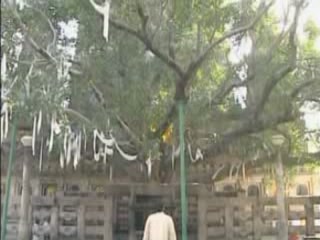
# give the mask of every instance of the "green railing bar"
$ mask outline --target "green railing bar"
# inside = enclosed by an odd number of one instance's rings
[[[185,153],[185,141],[184,137],[185,129],[185,102],[183,101],[179,101],[178,104],[179,126],[179,131],[180,153],[180,181],[181,203],[181,223],[182,229],[181,227],[182,240],[188,240],[187,230],[188,208],[186,186],[186,174]]]
[[[17,121],[15,116],[13,120],[11,132],[11,139],[10,148],[9,161],[7,173],[6,181],[4,209],[3,208],[1,222],[2,223],[1,230],[1,240],[5,240],[6,238],[6,232],[8,215],[8,211],[9,199],[11,190],[11,186],[12,170],[15,157],[16,147],[16,143]]]

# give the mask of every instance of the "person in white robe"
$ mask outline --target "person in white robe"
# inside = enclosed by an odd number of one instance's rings
[[[156,210],[153,214],[149,215],[146,221],[144,231],[143,240],[176,240],[176,233],[174,223],[172,217],[168,215],[164,212],[164,208],[163,204],[159,203],[161,204],[157,204]]]

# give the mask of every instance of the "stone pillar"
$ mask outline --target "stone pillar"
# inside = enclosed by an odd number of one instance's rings
[[[30,229],[33,227],[29,225],[30,202],[30,172],[31,168],[30,163],[31,144],[32,138],[30,137],[23,137],[22,139],[27,141],[23,142],[24,148],[23,170],[22,185],[22,193],[20,207],[20,216],[18,232],[18,240],[29,240],[30,236]]]
[[[252,208],[253,218],[253,235],[254,235],[253,239],[255,240],[259,240],[261,239],[262,231],[261,233],[263,225],[262,224],[262,216],[263,210],[260,202],[258,200],[253,204]]]
[[[104,223],[104,230],[105,228],[104,236],[104,240],[113,240],[113,197],[111,196],[107,196],[105,200],[104,209],[105,214]]]
[[[277,202],[278,220],[278,227],[277,225],[278,231],[278,240],[288,240],[288,220],[286,212],[286,203],[285,192],[284,173],[281,153],[279,150],[278,154],[275,168],[276,172],[276,198]]]
[[[315,233],[315,228],[314,219],[315,221],[314,214],[314,207],[312,201],[312,199],[308,198],[305,205],[306,219],[306,235],[309,236],[313,236]]]
[[[135,192],[133,188],[131,188],[130,191],[129,208],[128,218],[129,232],[129,240],[136,240],[135,220],[134,211],[135,196]]]
[[[50,224],[51,228],[51,234],[50,238],[53,240],[57,240],[58,239],[59,225],[58,218],[59,220],[59,210],[57,206],[53,206],[51,210]]]
[[[207,240],[208,234],[207,215],[207,209],[208,199],[201,195],[199,195],[198,200],[198,240]]]
[[[85,207],[81,202],[78,208],[77,219],[77,235],[79,240],[84,240],[85,234]]]
[[[225,232],[226,240],[233,240],[233,232],[234,226],[233,228],[234,222],[234,206],[230,204],[226,204],[225,207]]]

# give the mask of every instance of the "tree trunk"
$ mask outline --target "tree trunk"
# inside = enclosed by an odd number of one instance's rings
[[[280,151],[279,152],[277,157],[276,166],[276,189],[277,189],[276,193],[277,197],[278,217],[278,240],[288,240],[288,223],[286,215],[285,192],[284,185],[285,187],[284,180],[284,176],[282,159]]]
[[[19,225],[18,236],[18,240],[29,240],[30,234],[29,235],[31,227],[29,223],[29,217],[30,195],[30,158],[29,154],[30,150],[30,147],[25,147],[24,152],[23,172],[22,187],[22,192],[20,208],[20,216]]]

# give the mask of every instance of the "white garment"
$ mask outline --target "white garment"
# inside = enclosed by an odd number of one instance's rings
[[[176,240],[176,234],[174,224],[172,218],[168,215],[163,212],[159,212],[150,215],[147,220],[145,226],[143,240]]]

